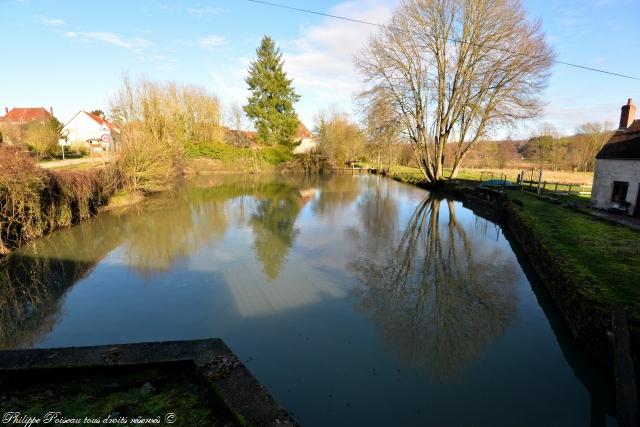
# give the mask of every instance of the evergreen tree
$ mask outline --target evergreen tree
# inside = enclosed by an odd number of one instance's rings
[[[249,70],[249,75],[246,80],[251,94],[248,99],[248,104],[243,107],[248,117],[253,121],[262,141],[267,144],[287,144],[291,143],[298,126],[299,121],[293,106],[300,98],[292,86],[292,80],[288,78],[283,68],[282,54],[272,38],[265,36],[257,50],[257,59],[252,61]]]

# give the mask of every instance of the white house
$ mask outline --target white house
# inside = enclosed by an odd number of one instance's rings
[[[592,206],[598,209],[613,210],[640,218],[640,120],[635,120],[636,106],[630,98],[627,104],[622,107],[620,127],[603,147],[596,157],[596,163],[591,202]]]
[[[300,122],[297,130],[295,138],[300,143],[294,148],[293,153],[298,154],[308,153],[316,150],[318,145],[315,136]]]
[[[117,145],[120,139],[120,133],[118,129],[106,120],[94,114],[83,111],[79,111],[63,128],[62,132],[67,135],[69,144],[73,144],[88,147],[92,150],[92,155],[99,155],[107,149],[113,151],[117,149]]]

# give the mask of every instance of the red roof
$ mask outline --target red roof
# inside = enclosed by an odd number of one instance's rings
[[[246,138],[250,140],[256,140],[258,137],[258,132],[252,131],[245,131],[239,130],[241,131],[231,129],[225,126],[224,129],[226,136],[235,136],[238,132]],[[294,137],[298,139],[309,138],[313,138],[314,135],[310,132],[302,122],[299,122],[298,128]]]
[[[106,120],[94,114],[84,111],[83,112],[100,125],[106,125],[110,130],[110,131],[119,133],[119,131],[116,127]]]
[[[48,121],[53,117],[51,113],[41,106],[37,108],[14,108],[8,112],[5,116],[0,118],[0,121],[12,123],[27,123],[33,121]]]
[[[314,136],[313,135],[306,127],[302,122],[299,122],[299,123],[296,135],[297,138],[311,138]]]
[[[231,137],[235,136],[239,133],[245,138],[249,140],[254,140],[258,137],[258,132],[252,131],[235,130],[227,127],[223,127],[226,136]]]

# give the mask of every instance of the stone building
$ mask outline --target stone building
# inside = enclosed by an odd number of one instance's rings
[[[640,217],[640,120],[635,120],[636,106],[630,98],[627,104],[622,107],[620,123],[620,127],[603,147],[596,157],[596,164],[591,203],[594,208],[615,211],[636,217]]]

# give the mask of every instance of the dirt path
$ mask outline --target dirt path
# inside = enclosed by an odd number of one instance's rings
[[[98,164],[102,164],[106,162],[106,159],[98,158],[94,158],[89,157],[85,158],[81,158],[41,162],[39,164],[42,168],[51,169],[64,168],[83,164],[87,164],[93,163]]]

